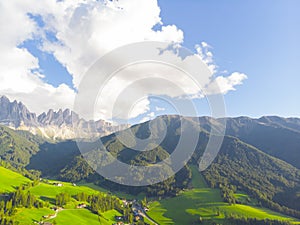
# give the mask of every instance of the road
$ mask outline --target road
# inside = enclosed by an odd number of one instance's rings
[[[149,217],[143,208],[139,203],[135,203],[134,207],[133,205],[133,211],[134,209],[138,211],[139,215],[143,216],[143,217],[148,219],[149,221],[155,225],[159,225],[159,224],[155,222],[152,218]]]

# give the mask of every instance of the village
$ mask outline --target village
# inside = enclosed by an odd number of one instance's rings
[[[111,225],[130,225],[134,223],[135,224],[139,222],[139,224],[146,224],[148,223],[144,223],[144,218],[146,218],[154,224],[156,225],[158,223],[155,223],[152,219],[147,216],[146,212],[150,209],[146,206],[141,206],[144,204],[139,203],[136,199],[132,200],[121,199],[122,203],[121,207],[130,209],[130,213],[132,216],[132,223],[128,223],[128,220],[125,215],[119,215],[114,217],[114,218],[116,222]],[[53,213],[48,214],[41,217],[40,221],[34,221],[35,224],[44,225],[55,225],[56,223],[55,219],[58,215],[61,212],[65,210],[80,210],[84,209],[91,210],[90,205],[86,202],[82,202],[77,204],[74,208],[75,209],[66,208],[59,206],[54,205],[49,209],[53,210]],[[64,185],[63,183],[55,182],[51,185],[58,187],[63,187]],[[72,186],[76,186],[76,184],[72,182]]]

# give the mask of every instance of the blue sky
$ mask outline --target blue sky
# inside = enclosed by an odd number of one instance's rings
[[[3,69],[0,78],[5,81],[0,86],[0,93],[24,102],[33,111],[38,113],[49,108],[61,108],[72,107],[73,102],[80,76],[89,65],[84,62],[94,60],[96,55],[128,43],[148,39],[153,26],[157,36],[167,41],[178,42],[196,53],[195,46],[203,42],[210,44],[208,49],[213,55],[213,64],[218,66],[214,77],[223,76],[228,77],[235,72],[246,74],[248,79],[242,79],[231,87],[236,91],[229,91],[224,95],[227,112],[227,116],[244,116],[259,117],[265,115],[277,115],[287,117],[300,116],[300,93],[298,87],[300,83],[299,69],[300,49],[300,0],[228,0],[224,1],[214,0],[158,0],[158,8],[155,0],[135,1],[137,0],[120,1],[124,6],[124,16],[111,7],[104,5],[98,8],[98,4],[91,0],[78,4],[63,1],[53,4],[52,0],[37,3],[36,0],[30,0],[27,6],[7,3],[5,10],[8,14],[0,13],[12,26],[24,21],[24,29],[16,30],[10,29],[8,24],[0,27],[7,35],[9,42],[2,41],[3,45],[11,46],[11,51],[7,46],[3,52],[7,55],[17,49],[23,51],[11,56],[21,68],[16,71],[21,75],[10,80],[8,76],[15,76],[16,70],[7,66],[8,62],[3,62]],[[149,105],[141,104],[140,115],[131,122],[137,122],[144,119],[151,118],[155,115],[173,113],[171,105],[149,97]],[[210,114],[206,99],[195,100],[201,115]],[[23,86],[13,88],[8,85],[18,79]],[[102,41],[94,42],[92,38],[96,33]],[[93,7],[97,8],[98,15],[91,15]],[[95,21],[100,21],[100,26],[92,27]],[[161,19],[163,26],[155,25]],[[167,29],[158,34],[162,27]],[[109,14],[111,18],[100,15]],[[87,39],[92,45],[84,43]],[[17,11],[20,16],[13,16]],[[31,74],[27,74],[29,69]]]
[[[228,93],[225,97],[228,116],[244,115],[256,117],[264,115],[300,116],[300,91],[299,87],[300,81],[300,1],[294,0],[249,0],[243,1],[235,0],[217,1],[219,0],[199,1],[193,0],[179,1],[159,0],[163,22],[169,24],[175,24],[184,30],[185,37],[184,45],[191,48],[200,41],[204,41],[213,46],[214,59],[221,70],[246,72],[248,78],[243,85],[237,87],[236,91]]]

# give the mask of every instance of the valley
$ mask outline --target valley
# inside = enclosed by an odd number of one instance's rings
[[[72,139],[56,140],[24,130],[12,129],[4,124],[0,125],[0,192],[1,196],[0,207],[0,224],[43,224],[77,224],[173,224],[177,225],[200,224],[214,225],[221,224],[227,225],[270,224],[277,225],[300,224],[300,172],[299,168],[300,128],[300,119],[294,118],[264,117],[257,120],[245,117],[227,118],[226,132],[219,153],[208,168],[199,173],[198,164],[208,142],[210,130],[220,127],[220,119],[205,117],[183,117],[175,115],[164,115],[151,121],[153,142],[162,135],[163,129],[162,122],[166,124],[167,131],[163,141],[150,151],[139,151],[129,148],[120,141],[115,133],[94,139],[76,141]],[[98,147],[101,142],[108,152],[122,162],[131,165],[151,166],[169,157],[174,150],[180,138],[179,130],[186,134],[199,133],[199,139],[194,152],[189,161],[174,175],[159,183],[140,187],[128,186],[115,183],[95,172],[82,155],[78,145],[85,145],[85,156],[97,159],[102,153]],[[134,125],[124,131],[120,130],[118,135],[129,130],[137,137],[144,140],[150,136],[149,121]],[[12,114],[2,114],[8,116],[1,121],[8,121]],[[143,174],[137,174],[136,179],[143,179]],[[53,208],[61,207],[57,212]],[[183,120],[186,126],[181,126]],[[200,120],[201,126],[196,126]]]
[[[137,204],[144,204],[150,209],[146,213],[155,223],[163,225],[174,224],[229,224],[228,217],[245,218],[255,218],[259,220],[264,220],[266,219],[287,222],[281,224],[300,224],[300,220],[281,214],[259,206],[256,200],[250,198],[247,194],[237,193],[235,198],[242,203],[236,204],[228,204],[222,200],[220,189],[209,188],[195,166],[192,166],[193,173],[190,188],[183,190],[175,197],[170,197],[159,200],[155,198],[148,198],[146,204],[144,199],[145,195],[141,194],[137,200]],[[132,201],[136,197],[123,193],[113,193],[103,188],[99,190],[94,189],[83,183],[76,185],[71,183],[65,182],[46,180],[34,181],[35,184],[26,189],[40,201],[43,202],[43,207],[39,208],[33,207],[18,207],[13,214],[14,224],[21,224],[28,225],[42,221],[57,224],[73,224],[77,225],[90,224],[105,224],[109,225],[117,223],[116,217],[120,216],[124,219],[124,209],[118,209],[106,210],[103,212],[93,213],[89,207],[89,202],[85,208],[77,208],[82,202],[75,197],[83,193],[87,196],[96,195],[101,192],[105,196],[118,194],[122,200],[126,196],[127,201]],[[25,186],[33,182],[17,173],[4,168],[0,166],[0,181],[7,179],[12,185],[2,184],[0,187],[0,192],[9,194],[17,189],[18,185]],[[51,209],[56,206],[56,197],[62,193],[67,194],[71,197],[59,211],[55,212]],[[145,217],[144,221],[136,224],[154,224]],[[43,218],[49,215],[56,215],[48,219]],[[118,200],[122,205],[124,201]],[[10,181],[15,180],[15,182]]]
[[[203,182],[203,178],[201,175],[193,173],[192,184],[192,189],[183,191],[177,197],[164,199],[160,201],[155,201],[150,203],[150,210],[148,214],[156,221],[160,224],[199,224],[200,220],[202,224],[226,224],[230,225],[231,223],[225,220],[230,216],[237,217],[255,218],[259,220],[270,219],[270,220],[287,221],[293,224],[300,224],[300,220],[283,215],[259,206],[256,200],[251,198],[246,194],[243,193],[235,194],[236,200],[242,203],[236,204],[229,204],[224,202],[220,193],[220,189],[215,189],[209,188],[207,184]]]

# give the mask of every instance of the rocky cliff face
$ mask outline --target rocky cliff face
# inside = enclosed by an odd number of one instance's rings
[[[23,103],[15,101],[11,102],[7,97],[3,96],[0,99],[0,124],[4,125],[17,130],[27,130],[34,134],[38,134],[47,138],[56,139],[64,139],[83,138],[100,137],[127,128],[129,125],[113,125],[113,124],[103,120],[93,121],[87,121],[81,118],[74,112],[68,109],[55,111],[51,109],[46,113],[45,112],[37,116],[36,114],[29,111]]]
[[[37,118],[35,114],[30,112],[29,111],[23,103],[15,101],[11,102],[10,102],[8,98],[4,96],[0,97],[0,120],[1,124],[12,127],[18,127],[22,125],[28,126],[32,126],[37,125]]]

